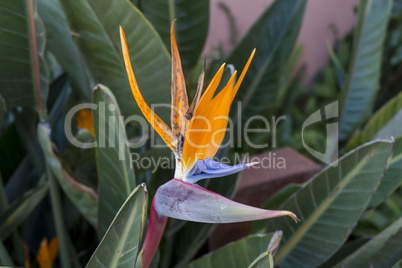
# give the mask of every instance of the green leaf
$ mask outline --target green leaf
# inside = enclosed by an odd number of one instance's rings
[[[397,263],[401,258],[402,238],[402,217],[396,221],[387,228],[373,238],[363,246],[356,251],[341,262],[335,267],[391,267]]]
[[[98,215],[99,233],[102,237],[119,209],[136,185],[134,173],[130,165],[130,151],[126,143],[127,138],[123,120],[115,98],[111,91],[103,85],[99,85],[94,89],[93,96],[93,104],[98,106],[93,111],[93,115],[95,132],[96,150],[96,161],[98,173],[99,200]]]
[[[358,17],[358,23],[354,37],[354,45],[347,77],[344,86],[342,90],[344,95],[343,100],[343,105],[340,118],[340,127],[339,140],[346,140],[350,135],[371,113],[376,95],[379,88],[379,80],[383,45],[386,33],[386,29],[392,4],[392,0],[379,1],[369,0],[362,0],[360,3]]]
[[[291,183],[287,185],[278,191],[271,197],[269,199],[262,207],[262,208],[270,210],[277,210],[280,206],[282,204],[293,194],[298,190],[299,190],[301,186],[300,185]],[[269,218],[268,220],[264,220],[254,221],[252,224],[251,233],[258,233],[267,232],[266,228],[270,220]]]
[[[81,183],[77,181],[63,168],[61,160],[54,154],[53,150],[52,143],[47,133],[42,131],[40,136],[38,138],[39,140],[46,159],[46,162],[51,171],[56,178],[63,191],[75,207],[94,228],[97,228],[97,220],[98,208],[97,201],[98,197],[92,188],[88,187]]]
[[[39,17],[36,12],[36,8],[33,0],[5,0],[0,2],[0,30],[2,34],[0,45],[0,84],[2,99],[4,99],[6,108],[9,109],[19,106],[27,106],[35,108],[44,117],[46,108],[46,100],[48,88],[47,73],[43,57],[45,41],[45,34],[43,25]]]
[[[91,89],[86,69],[84,65],[78,49],[73,40],[64,14],[61,8],[58,0],[38,0],[38,11],[46,28],[46,44],[49,49],[55,56],[63,68],[68,74],[71,81],[72,87],[76,92],[77,95],[81,97],[81,100],[90,101],[91,95]]]
[[[369,207],[377,206],[387,198],[393,192],[400,186],[402,185],[401,175],[402,173],[402,137],[395,140],[395,145],[394,152],[391,159],[390,159],[388,168],[375,193],[369,204]]]
[[[402,92],[396,96],[391,99],[378,110],[370,119],[363,129],[356,137],[351,140],[347,146],[347,150],[350,150],[360,145],[373,139],[378,133],[382,129],[398,114],[402,108]],[[394,134],[391,134],[395,137],[398,137]]]
[[[323,263],[318,267],[322,268],[329,267],[333,267],[338,263],[354,252],[361,247],[371,239],[369,238],[359,238],[345,244],[330,258]]]
[[[318,265],[327,259],[343,244],[361,216],[378,184],[383,174],[392,151],[393,142],[384,140],[379,140],[364,145],[342,157],[334,166],[329,166],[315,176],[285,202],[280,208],[294,212],[301,219],[301,223],[297,224],[284,218],[271,219],[268,229],[272,230],[283,230],[282,246],[275,257],[275,262],[282,267],[294,267],[301,263],[309,267]]]
[[[203,47],[207,36],[209,23],[209,0],[197,1],[171,0],[148,0],[141,2],[140,7],[142,12],[152,24],[158,32],[167,48],[170,48],[170,26],[173,20],[178,19],[175,23],[175,36],[177,41],[182,63],[183,69],[187,71],[196,64]]]
[[[156,32],[139,11],[127,0],[107,0],[103,1],[91,0],[60,0],[71,29],[76,34],[76,42],[96,83],[101,83],[112,89],[113,93],[117,98],[118,103],[124,116],[141,113],[132,95],[124,65],[121,49],[119,33],[119,24],[123,27],[126,35],[134,72],[141,92],[145,100],[149,105],[153,104],[170,103],[170,77],[171,71],[169,54]],[[170,113],[164,113],[160,115],[164,120],[168,120]]]
[[[113,220],[105,235],[87,265],[86,268],[97,267],[108,267],[112,268],[117,267],[135,267],[138,249],[142,233],[143,223],[146,217],[147,193],[145,184],[141,184],[133,190],[126,200]]]
[[[1,214],[0,219],[0,236],[3,241],[11,234],[14,232],[14,231],[23,221],[36,207],[39,203],[45,196],[48,190],[48,183],[42,183],[31,190],[27,192],[20,198],[13,203],[5,212]]]
[[[252,235],[238,241],[231,243],[196,260],[190,263],[187,267],[191,268],[226,267],[238,268],[248,267],[258,258],[260,254],[267,251],[268,245],[273,235],[267,234],[260,234],[258,235]]]
[[[269,252],[266,252],[262,253],[252,262],[248,268],[274,268],[273,258],[271,254]]]
[[[277,97],[280,88],[281,76],[282,71],[292,53],[293,48],[298,35],[304,12],[306,0],[295,1],[289,0],[280,0],[274,2],[262,15],[245,36],[226,61],[226,62],[234,65],[236,69],[240,70],[243,68],[253,49],[256,48],[256,53],[253,60],[236,97],[235,102],[241,101],[241,109],[236,111],[244,121],[254,115],[260,114],[273,106]],[[237,118],[235,113],[233,118]]]

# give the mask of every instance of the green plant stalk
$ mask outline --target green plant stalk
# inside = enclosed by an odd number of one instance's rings
[[[11,240],[13,245],[14,250],[16,259],[17,259],[17,262],[23,263],[25,256],[25,254],[23,250],[20,246],[20,240],[21,240],[18,233],[14,232],[11,236]],[[3,212],[10,206],[6,197],[6,193],[1,173],[0,174],[0,207]],[[2,257],[1,256],[1,260],[7,260]],[[4,246],[3,244],[0,246]],[[3,261],[4,263],[5,265],[5,261]],[[6,253],[8,254],[7,250]],[[2,240],[1,243],[3,243]]]
[[[15,266],[2,240],[0,238],[0,259],[2,263],[2,265],[6,265],[8,266],[15,267]]]
[[[56,233],[58,237],[59,242],[60,254],[61,266],[65,268],[71,268],[68,247],[68,239],[64,225],[63,221],[62,212],[59,189],[57,183],[57,182],[48,166],[46,166],[46,170],[49,183],[51,202],[52,210],[56,229]]]

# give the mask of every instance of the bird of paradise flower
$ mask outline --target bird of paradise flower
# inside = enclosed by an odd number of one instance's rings
[[[214,96],[222,77],[225,65],[221,66],[207,87],[204,94],[201,94],[204,80],[203,72],[199,80],[197,91],[191,106],[189,107],[184,76],[182,70],[181,61],[174,34],[174,21],[171,26],[172,81],[171,92],[172,97],[171,122],[171,129],[148,107],[140,92],[132,69],[125,35],[123,30],[120,26],[120,36],[125,66],[133,95],[144,116],[174,153],[176,161],[175,174],[173,179],[159,187],[153,198],[148,228],[143,246],[139,254],[138,260],[141,267],[149,267],[158,247],[164,231],[168,217],[183,220],[207,223],[228,223],[257,220],[285,216],[291,216],[295,221],[300,221],[295,214],[288,211],[260,209],[238,203],[201,187],[195,183],[200,179],[220,177],[236,173],[247,168],[251,164],[239,164],[231,166],[217,162],[212,159],[217,152],[224,137],[226,131],[230,106],[238,90],[255,53],[255,48],[252,52],[239,78],[235,84],[236,70],[232,75],[225,87]]]

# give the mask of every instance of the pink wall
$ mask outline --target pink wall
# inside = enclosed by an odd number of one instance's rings
[[[307,80],[310,80],[317,71],[328,63],[328,54],[326,45],[327,41],[333,43],[334,37],[330,28],[331,23],[335,25],[341,37],[353,29],[356,19],[353,9],[358,4],[359,0],[308,0],[304,19],[298,40],[298,43],[303,45],[302,63],[307,63]],[[211,17],[208,37],[205,49],[207,53],[221,45],[225,52],[229,52],[234,48],[230,43],[229,23],[225,14],[218,6],[219,2],[225,3],[231,11],[235,18],[240,40],[256,20],[274,0],[252,0],[248,1],[242,0],[211,0]]]

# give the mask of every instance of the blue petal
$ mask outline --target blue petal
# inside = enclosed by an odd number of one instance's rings
[[[201,179],[222,177],[233,174],[241,171],[247,168],[249,166],[246,164],[239,164],[232,166],[227,165],[213,160],[208,158],[204,160],[198,160],[193,168],[189,174],[186,178],[185,181],[192,183],[194,183]]]

